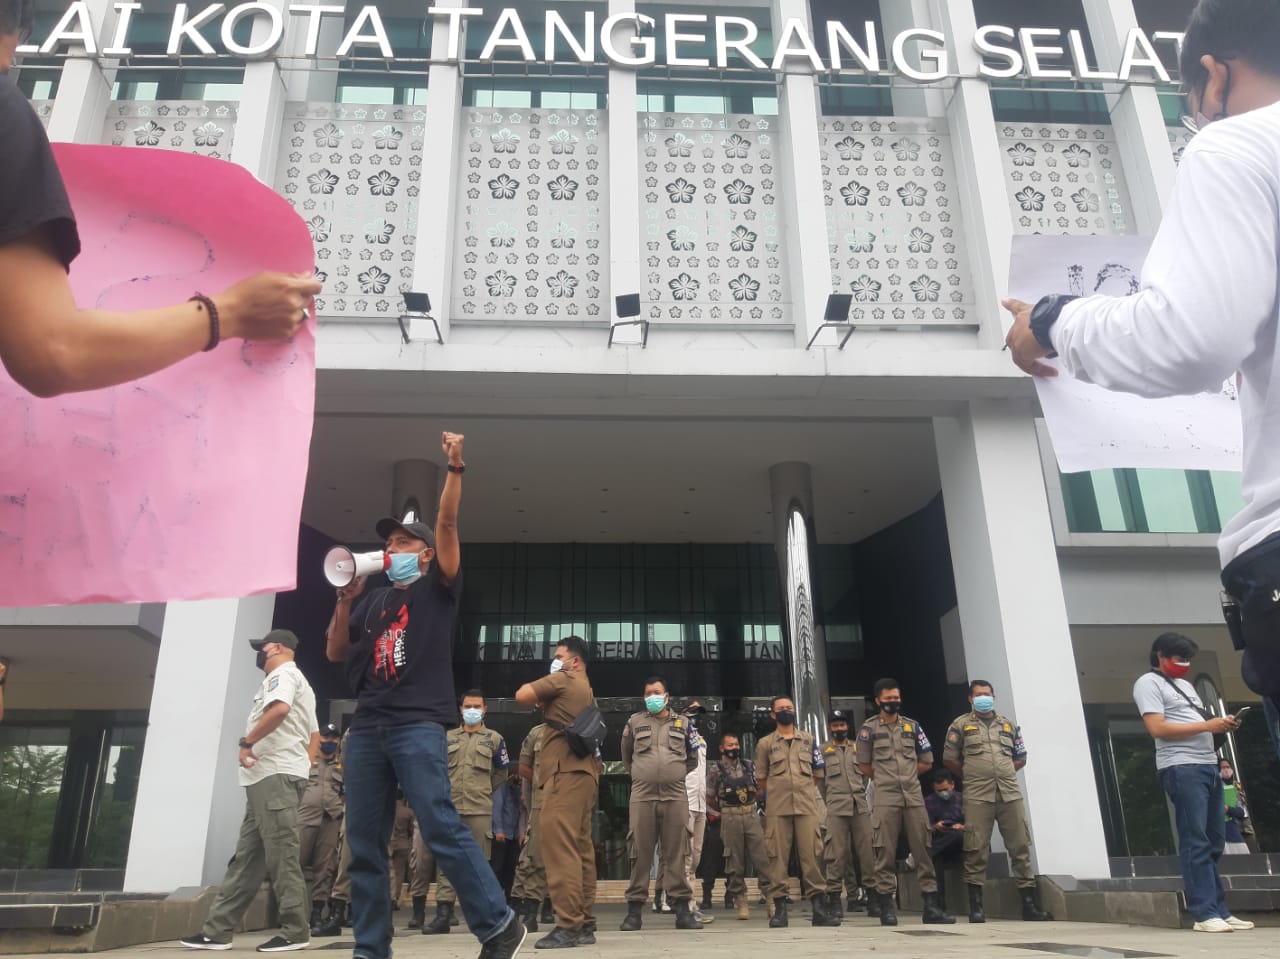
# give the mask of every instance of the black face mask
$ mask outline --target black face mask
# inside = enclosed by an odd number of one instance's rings
[[[733,749],[731,750],[726,750],[722,752],[723,757],[734,762],[739,759],[741,753],[740,749]]]
[[[847,740],[849,733],[847,729],[845,730],[839,730],[833,731],[833,737],[838,742],[843,742]]]
[[[776,721],[779,725],[786,726],[794,726],[796,721],[796,712],[789,710],[784,710],[776,712]]]
[[[879,704],[880,708],[886,713],[891,715],[899,713],[901,707],[901,703],[896,701],[891,702],[883,702]]]
[[[256,660],[257,668],[260,670],[265,670],[267,659],[267,655],[265,650],[261,650],[257,652]]]

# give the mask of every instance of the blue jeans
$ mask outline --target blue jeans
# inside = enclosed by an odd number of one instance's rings
[[[1225,919],[1230,915],[1217,867],[1224,849],[1225,827],[1223,784],[1216,764],[1189,764],[1168,767],[1159,771],[1159,780],[1174,806],[1180,859],[1188,911],[1195,921],[1201,921],[1216,917]]]
[[[483,852],[458,815],[451,798],[445,729],[437,723],[420,722],[401,726],[352,728],[344,754],[344,779],[346,795],[346,833],[351,855],[349,870],[355,944],[353,955],[365,959],[387,959],[391,956],[392,922],[389,882],[388,850],[394,817],[395,790],[398,783],[417,820],[424,841],[456,889],[465,920],[482,943],[497,935],[514,915],[505,902],[503,892]]]

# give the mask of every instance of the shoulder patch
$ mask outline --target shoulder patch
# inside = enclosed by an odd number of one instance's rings
[[[280,676],[274,676],[268,681],[267,686],[267,690],[271,691],[275,689],[279,686],[280,680]]]
[[[959,742],[961,737],[959,733],[952,729],[949,733],[947,738],[948,742],[955,743]]]
[[[866,741],[870,739],[870,730],[865,726],[861,728],[859,735],[859,739]]]

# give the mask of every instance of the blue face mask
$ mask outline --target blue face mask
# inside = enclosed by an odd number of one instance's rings
[[[326,741],[321,741],[320,748],[321,753],[327,756],[335,755],[338,747],[338,742]]]
[[[477,726],[482,722],[483,716],[483,711],[478,708],[467,708],[462,710],[462,717],[465,725],[470,726]]]
[[[993,696],[987,695],[974,696],[973,703],[974,710],[979,713],[988,713],[994,711],[994,700]]]
[[[656,714],[661,713],[666,706],[667,698],[665,694],[653,694],[645,697],[645,703],[647,711],[651,714]]]
[[[399,585],[407,585],[417,580],[422,574],[418,566],[418,553],[395,553],[390,555],[390,565],[386,572],[393,583]]]

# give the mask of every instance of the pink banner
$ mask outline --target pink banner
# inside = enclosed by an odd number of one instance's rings
[[[313,419],[315,379],[313,323],[308,323],[290,343],[268,344],[231,341],[132,384],[45,400],[30,396],[0,371],[0,606],[206,599],[292,589],[295,584],[298,531]],[[194,155],[152,149],[58,144],[53,147],[77,216],[83,251],[70,270],[71,282],[81,308],[130,310],[182,302],[197,291],[210,295],[259,270],[306,272],[315,264],[308,228],[286,201],[239,166]]]

